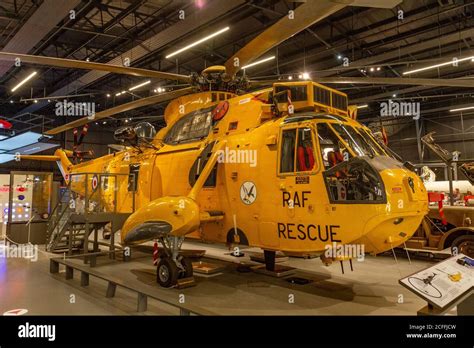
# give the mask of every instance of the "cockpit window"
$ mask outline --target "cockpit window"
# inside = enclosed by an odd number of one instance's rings
[[[298,131],[297,161],[297,171],[300,172],[313,171],[315,168],[314,150],[312,138],[311,129],[309,128],[299,128]]]
[[[189,114],[184,116],[174,124],[163,141],[168,144],[175,144],[179,143],[196,141],[206,137],[209,133],[212,123],[211,109],[204,110],[198,110]]]
[[[317,126],[318,139],[319,139],[321,155],[323,160],[323,163],[326,170],[343,161],[348,160],[351,156],[345,145],[340,140],[333,131],[328,126],[326,123],[319,123]]]
[[[288,130],[283,130],[282,135],[281,156],[280,169],[280,173],[294,173],[295,155],[296,133],[296,129],[290,129]]]
[[[350,126],[346,125],[338,124],[331,124],[332,127],[358,156],[366,156],[373,157],[377,155],[376,151],[370,144],[365,141],[365,139]]]
[[[356,129],[361,135],[371,146],[379,155],[383,156],[387,155],[383,149],[372,137],[369,133],[369,132],[362,128],[356,128]]]
[[[379,141],[377,141],[372,133],[367,130],[363,129],[360,130],[363,131],[364,131],[372,141],[376,143],[379,147],[383,149],[383,150],[388,156],[393,158],[397,160],[398,161],[403,162],[402,158],[392,150],[383,143]]]
[[[280,160],[280,174],[294,174],[304,172],[313,172],[317,170],[317,163],[315,157],[314,146],[311,128],[302,126],[304,127],[289,129],[284,129],[282,132],[281,151]]]

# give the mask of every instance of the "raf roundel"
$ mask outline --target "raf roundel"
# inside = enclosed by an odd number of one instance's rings
[[[253,182],[249,181],[245,181],[241,186],[240,191],[240,197],[243,203],[247,205],[251,204],[256,200],[257,196],[257,190],[256,186]]]
[[[98,186],[98,179],[97,175],[94,175],[92,179],[92,182],[91,185],[94,192],[97,188]]]

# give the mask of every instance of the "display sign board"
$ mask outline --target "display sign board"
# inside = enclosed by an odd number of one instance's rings
[[[26,309],[13,309],[3,313],[4,316],[18,316],[26,314],[29,311]]]
[[[453,304],[465,294],[474,288],[474,259],[470,258],[463,254],[459,254],[421,271],[399,280],[399,283],[427,301],[429,303],[440,309],[445,309]]]

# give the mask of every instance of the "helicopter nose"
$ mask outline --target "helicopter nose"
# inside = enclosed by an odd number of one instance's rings
[[[374,247],[372,251],[376,253],[386,251],[403,244],[407,240],[412,237],[420,225],[423,218],[428,212],[428,200],[427,193],[422,181],[417,174],[405,168],[401,164],[383,169],[379,171],[385,189],[386,201],[384,214],[370,220],[366,227],[367,229],[367,238]]]
[[[130,231],[125,237],[123,241],[127,245],[131,244],[140,243],[138,242],[154,239],[160,236],[164,236],[168,234],[172,230],[172,226],[168,223],[164,221],[155,221],[153,222],[149,222],[142,224],[135,228]]]
[[[360,238],[352,242],[358,244],[364,244],[366,252],[378,253],[383,252],[402,244],[414,234],[419,226],[423,217],[428,211],[428,201],[426,191],[420,178],[413,172],[404,167],[402,163],[390,157],[382,156],[372,158],[364,157],[354,158],[334,167],[325,173],[326,183],[333,203],[353,203],[362,204],[366,212]]]

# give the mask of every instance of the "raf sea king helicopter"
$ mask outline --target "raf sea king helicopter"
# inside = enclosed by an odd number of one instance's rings
[[[51,156],[22,156],[24,159],[57,161],[66,181],[80,173],[135,174],[134,200],[127,195],[130,186],[125,183],[117,188],[124,199],[114,201],[112,185],[104,185],[98,198],[103,204],[116,205],[117,211],[129,211],[133,202],[134,211],[126,220],[121,229],[122,245],[132,245],[159,239],[163,251],[157,269],[157,282],[164,287],[174,286],[179,278],[192,276],[192,263],[179,252],[185,237],[221,243],[247,245],[263,249],[267,270],[274,270],[276,251],[297,255],[324,252],[328,245],[362,244],[369,253],[381,253],[403,243],[413,235],[428,210],[427,194],[421,179],[404,165],[392,151],[375,139],[370,130],[356,120],[354,107],[348,106],[347,94],[311,81],[253,81],[238,73],[240,68],[276,45],[348,4],[379,7],[393,7],[401,1],[351,1],[341,2],[308,0],[296,8],[293,20],[285,16],[256,37],[221,66],[209,67],[199,74],[189,76],[115,65],[0,52],[0,59],[20,58],[22,62],[49,66],[99,70],[186,82],[189,87],[129,102],[95,114],[94,121],[142,106],[169,101],[164,114],[166,126],[155,133],[151,124],[119,128],[114,135],[124,144],[123,150],[98,158],[75,164],[70,161],[75,152],[59,149]],[[440,79],[369,78],[324,78],[325,83],[438,84]],[[85,117],[44,132],[53,135],[88,124],[92,119]],[[92,184],[83,178],[71,183],[71,189],[81,194]],[[442,83],[457,86],[465,81],[443,79]]]

